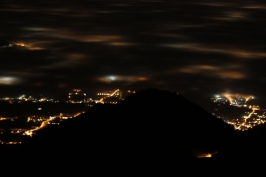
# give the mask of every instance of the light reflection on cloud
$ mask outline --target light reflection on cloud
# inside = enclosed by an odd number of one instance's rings
[[[245,13],[240,11],[226,11],[222,13],[222,15],[211,17],[211,18],[215,20],[228,21],[233,21],[247,19],[248,17],[249,16]]]
[[[175,44],[164,44],[160,46],[167,47],[180,49],[184,49],[196,52],[198,52],[209,53],[207,52],[217,53],[231,55],[237,57],[244,58],[248,58],[252,59],[257,58],[257,59],[266,57],[266,52],[253,51],[249,50],[240,49],[236,49],[231,46],[226,47],[222,47],[208,46],[203,44],[191,43],[179,43]]]
[[[139,1],[108,1],[100,3],[93,0],[75,1],[59,1],[43,1],[32,3],[20,1],[13,2],[5,1],[1,4],[2,17],[9,19],[2,21],[1,35],[10,42],[27,44],[26,46],[12,49],[8,48],[1,48],[1,58],[0,63],[3,67],[1,75],[6,76],[12,76],[14,80],[1,78],[0,84],[6,84],[16,83],[22,78],[33,83],[42,83],[44,87],[47,80],[60,88],[66,87],[62,83],[67,83],[69,87],[79,84],[88,89],[88,84],[83,80],[95,82],[94,87],[101,87],[105,83],[120,84],[137,82],[131,85],[146,85],[153,83],[166,88],[170,85],[176,85],[177,80],[180,79],[180,83],[191,82],[188,87],[194,88],[199,77],[202,81],[197,87],[202,87],[204,83],[211,82],[215,85],[220,82],[226,82],[226,79],[236,83],[247,83],[246,81],[255,81],[251,77],[263,78],[265,74],[262,67],[266,62],[266,47],[264,31],[262,27],[265,21],[266,7],[262,2],[244,0],[239,3],[220,1],[171,1],[167,2],[143,0]],[[108,73],[117,73],[111,77]],[[69,78],[68,83],[63,79]],[[192,79],[187,81],[186,77]]]
[[[0,86],[1,84],[6,85],[13,85],[18,84],[21,80],[19,78],[11,77],[5,76],[7,77],[0,77]]]
[[[188,66],[175,70],[178,72],[192,74],[201,74],[210,77],[217,77],[223,79],[228,79],[226,78],[233,79],[242,79],[246,78],[246,74],[243,72],[234,70],[233,71],[231,66],[223,66],[225,67],[220,66],[202,65],[191,65],[193,66]]]
[[[242,79],[246,78],[246,76],[243,72],[235,71],[223,71],[221,70],[217,72],[216,75],[223,79],[228,79],[226,78],[233,79]]]
[[[63,57],[63,60],[55,61],[54,62],[52,65],[47,65],[39,66],[39,68],[53,69],[56,68],[63,68],[68,67],[66,68],[76,67],[81,65],[85,63],[88,63],[88,56],[83,55],[79,53],[57,53],[57,55]]]
[[[150,80],[146,77],[136,76],[117,76],[109,75],[111,76],[101,77],[96,80],[102,81],[100,82],[110,83],[115,81],[130,82],[141,82]]]
[[[132,46],[137,45],[135,43],[123,42],[111,42],[107,43],[108,45],[115,46]]]
[[[210,6],[217,7],[224,7],[229,5],[230,4],[218,2],[204,3],[200,3],[200,2],[197,4],[202,5]]]
[[[125,42],[121,41],[124,37],[119,35],[115,35],[99,34],[92,35],[86,34],[81,34],[76,31],[72,29],[57,29],[38,27],[28,27],[23,29],[27,31],[32,31],[32,34],[33,36],[35,31],[37,36],[38,35],[42,34],[43,38],[44,36],[48,37],[53,38],[65,39],[83,42],[115,42],[123,44]]]
[[[187,39],[188,37],[184,35],[173,33],[154,33],[151,35],[157,36],[170,38],[174,38]]]
[[[242,8],[247,9],[262,9],[262,10],[266,9],[266,5],[264,4],[259,4],[255,5],[248,5],[242,6]]]

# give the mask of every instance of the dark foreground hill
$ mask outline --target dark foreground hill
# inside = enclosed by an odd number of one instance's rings
[[[17,149],[10,149],[5,154],[6,157],[11,157],[7,161],[26,162],[32,166],[47,165],[62,168],[78,166],[84,168],[91,166],[125,166],[135,168],[140,168],[160,166],[170,166],[181,160],[203,157],[209,154],[215,155],[224,147],[225,141],[235,133],[232,127],[210,114],[199,106],[192,103],[179,94],[172,92],[153,89],[149,89],[140,91],[130,96],[120,103],[116,105],[96,105],[87,113],[82,115],[77,118],[66,121],[61,125],[56,127],[52,127],[38,131],[36,135]]]
[[[238,136],[233,137],[234,141],[231,141],[227,148],[223,148],[220,152],[221,153],[217,154],[216,158],[220,160],[226,160],[224,159],[234,160],[236,159],[246,161],[249,163],[263,161],[263,162],[259,164],[264,164],[264,160],[266,157],[266,145],[265,141],[266,135],[266,125],[262,123],[262,125],[257,126],[247,131],[241,132],[239,132]]]

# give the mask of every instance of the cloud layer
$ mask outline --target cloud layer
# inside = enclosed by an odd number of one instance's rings
[[[0,89],[3,94],[22,91],[37,92],[51,92],[63,90],[65,92],[78,87],[92,95],[98,90],[121,88],[130,89],[139,89],[147,87],[154,87],[185,92],[196,90],[204,92],[218,92],[228,89],[253,94],[263,95],[265,78],[266,46],[265,33],[263,27],[266,16],[266,4],[261,1],[241,1],[232,3],[227,1],[194,1],[190,0],[184,1],[151,1],[146,0],[132,1],[96,1],[92,0],[74,1],[48,1],[36,2],[12,0],[10,1],[1,1],[0,15],[1,33],[2,38],[13,43],[25,45],[8,48],[4,47],[0,48]],[[13,78],[8,81],[4,78]],[[111,79],[112,75],[116,79]]]

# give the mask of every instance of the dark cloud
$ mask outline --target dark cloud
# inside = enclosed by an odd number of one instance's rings
[[[178,91],[187,94],[195,95],[200,94],[208,96],[217,92],[229,91],[263,96],[266,81],[264,65],[266,58],[266,39],[263,26],[266,18],[266,4],[261,1],[237,1],[233,3],[228,1],[195,1],[191,0],[183,1],[151,1],[147,0],[129,1],[100,1],[88,0],[52,1],[48,0],[40,2],[11,0],[7,1],[1,0],[0,17],[1,34],[0,47],[0,90],[2,95],[19,94],[26,91],[34,93],[64,93],[74,88],[80,88],[92,95],[98,90],[121,88],[130,89],[137,89],[152,87]],[[7,47],[7,41],[20,45],[13,47]]]

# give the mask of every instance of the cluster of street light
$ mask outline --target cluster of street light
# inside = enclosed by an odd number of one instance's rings
[[[22,137],[28,136],[32,137],[35,132],[42,129],[51,124],[52,125],[57,125],[61,124],[59,122],[63,121],[70,118],[74,118],[82,114],[83,113],[85,113],[85,111],[81,112],[79,112],[75,114],[72,116],[62,116],[62,112],[60,116],[41,117],[37,116],[31,116],[27,118],[27,122],[29,123],[31,122],[39,126],[32,126],[32,128],[30,129],[23,129],[15,128],[11,129],[10,133],[13,134],[21,135],[23,136],[19,139],[21,140],[14,141],[13,139],[12,141],[0,140],[0,144],[22,144],[23,139],[25,139]],[[12,121],[16,121],[14,120],[19,118],[7,118],[1,117],[0,120],[2,121],[10,119]],[[4,129],[1,129],[1,134],[3,134]],[[57,118],[58,120],[58,121],[56,120]]]
[[[214,102],[221,104],[229,104],[230,106],[243,107],[247,108],[251,110],[250,112],[245,112],[245,115],[241,117],[238,117],[234,119],[230,119],[222,117],[218,115],[216,116],[220,118],[221,118],[227,123],[231,125],[233,125],[235,130],[240,130],[242,131],[247,130],[254,127],[255,126],[266,123],[266,117],[264,114],[265,112],[258,106],[252,105],[248,105],[248,101],[255,98],[253,97],[255,96],[248,95],[234,94],[224,93],[220,95],[216,95],[213,99]]]

